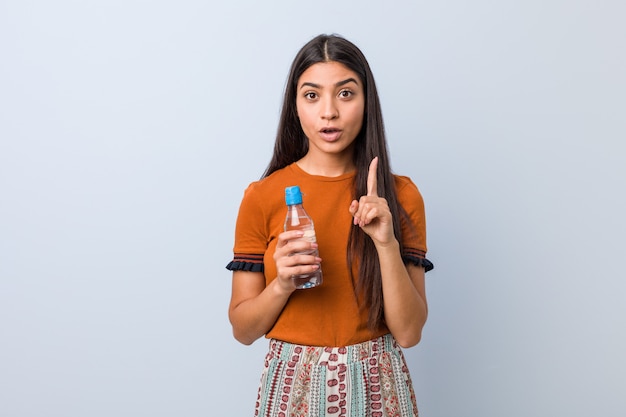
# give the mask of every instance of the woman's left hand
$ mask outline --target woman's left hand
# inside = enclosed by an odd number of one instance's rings
[[[394,242],[395,238],[393,228],[392,216],[386,199],[379,197],[377,191],[377,176],[378,156],[371,161],[368,172],[367,189],[367,195],[360,197],[359,201],[353,200],[349,209],[353,217],[353,221],[354,225],[359,225],[365,233],[371,237],[376,245],[384,245]]]

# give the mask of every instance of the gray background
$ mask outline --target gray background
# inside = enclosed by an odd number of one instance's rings
[[[236,213],[245,186],[260,176],[270,157],[287,70],[297,50],[317,33],[340,33],[359,45],[370,61],[380,90],[394,170],[414,178],[426,200],[430,256],[437,268],[427,276],[430,315],[421,344],[406,351],[422,415],[431,417],[494,416],[622,416],[626,407],[626,325],[624,257],[626,157],[625,2],[592,0],[393,2],[363,1],[276,2],[138,1],[0,1],[0,417],[251,416],[266,344],[265,340],[246,348],[233,340],[226,313],[230,292],[230,274],[224,267],[231,257]]]

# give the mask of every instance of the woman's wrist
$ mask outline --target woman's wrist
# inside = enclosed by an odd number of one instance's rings
[[[399,251],[399,243],[395,237],[393,237],[390,241],[386,242],[380,242],[374,241],[375,246],[379,254],[379,256],[383,252],[388,252]]]
[[[280,277],[277,276],[271,283],[270,285],[273,286],[273,293],[279,297],[287,299],[296,289],[291,280],[289,280],[290,286],[280,281]]]

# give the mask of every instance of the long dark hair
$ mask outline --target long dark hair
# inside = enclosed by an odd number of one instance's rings
[[[302,47],[293,61],[286,85],[281,115],[277,133],[273,156],[262,177],[264,177],[301,159],[308,152],[308,141],[301,127],[296,110],[296,100],[297,84],[302,73],[315,63],[334,61],[342,64],[357,74],[364,86],[365,102],[363,125],[355,141],[353,158],[356,168],[356,174],[352,196],[356,200],[367,193],[367,180],[369,164],[374,157],[378,156],[378,195],[387,200],[393,219],[394,231],[402,252],[402,239],[401,220],[406,217],[406,213],[397,200],[394,180],[389,161],[381,108],[373,74],[365,57],[358,47],[344,38],[336,35],[319,35]],[[347,250],[348,265],[353,281],[356,281],[357,296],[365,302],[364,307],[369,307],[368,328],[373,331],[377,329],[384,320],[382,285],[380,267],[377,253],[373,241],[357,226],[353,226],[350,232]],[[358,266],[358,277],[354,279],[353,266]]]

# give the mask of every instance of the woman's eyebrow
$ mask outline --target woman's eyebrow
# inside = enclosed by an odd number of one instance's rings
[[[335,84],[336,87],[342,86],[351,82],[353,82],[358,85],[358,83],[356,79],[352,78],[348,78],[348,79],[341,81]]]
[[[348,79],[340,81],[335,84],[336,87],[342,86],[351,82],[353,82],[358,85],[358,83],[356,79],[352,78],[348,78]],[[300,87],[300,88],[309,87],[320,89],[322,87],[318,84],[317,84],[310,82],[304,82]]]

